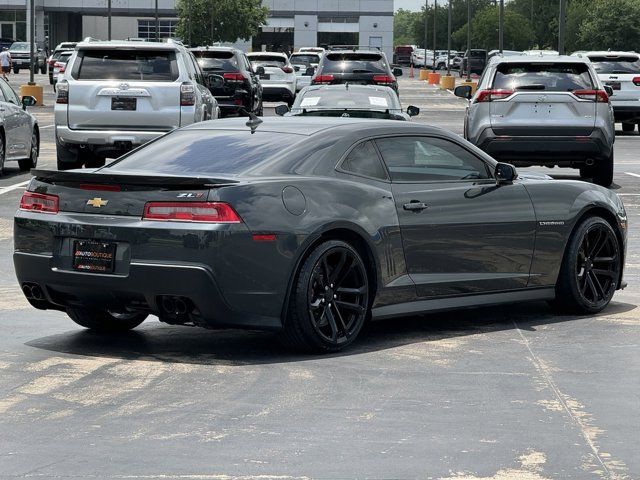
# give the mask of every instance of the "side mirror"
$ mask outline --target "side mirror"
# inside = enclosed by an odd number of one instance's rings
[[[472,90],[471,86],[465,85],[461,85],[454,88],[454,94],[455,96],[469,100],[472,98]]]
[[[411,117],[419,115],[420,112],[420,108],[415,106],[408,106],[406,111],[409,116]]]
[[[21,104],[22,102],[23,109],[36,105],[37,101],[36,100],[33,96],[23,96],[21,99]]]
[[[313,76],[315,73],[315,68],[311,67],[308,67],[305,72],[304,75],[305,76]]]
[[[296,65],[293,67],[295,72],[299,72],[300,70],[300,66]]]
[[[517,173],[515,168],[512,164],[498,162],[495,168],[495,178],[497,184],[508,184],[514,181],[517,177]]]
[[[612,87],[609,85],[605,85],[604,88],[608,96],[610,97],[614,95],[614,91]]]
[[[403,71],[402,68],[399,68],[397,67],[393,69],[393,75],[397,77],[403,75]]]
[[[283,116],[290,111],[288,106],[286,105],[277,105],[275,109],[275,113],[279,116]]]
[[[256,68],[256,74],[260,75],[264,75],[265,74],[265,70],[263,66],[260,66]]]

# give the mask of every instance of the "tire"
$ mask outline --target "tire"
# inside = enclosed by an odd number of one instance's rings
[[[256,112],[257,117],[258,116],[262,116],[264,115],[263,104],[262,100],[261,100],[258,108]]]
[[[593,168],[593,182],[598,185],[605,187],[609,187],[613,183],[614,165],[614,156],[612,152],[609,158],[600,161],[595,164]]]
[[[341,350],[351,344],[356,338],[370,314],[370,298],[369,280],[366,268],[359,253],[349,244],[338,240],[331,240],[318,245],[308,256],[301,265],[295,277],[290,297],[288,310],[280,340],[287,346],[295,350],[307,352],[332,352]]]
[[[146,318],[148,314],[138,313],[112,313],[106,310],[79,308],[67,308],[67,315],[77,324],[88,329],[104,333],[113,333],[129,331],[142,323]]]
[[[44,75],[45,74],[47,73],[47,68],[46,63],[45,65],[40,67],[40,73]]]
[[[583,179],[588,178],[592,178],[593,176],[593,166],[582,166],[584,167],[580,167],[579,172],[580,170],[580,177]]]
[[[53,85],[54,84],[53,79],[53,77],[51,73],[49,76],[49,81],[50,85]],[[55,89],[54,90],[55,92]]]
[[[56,142],[57,168],[59,170],[68,170],[73,169],[82,168],[83,164],[78,153],[72,151],[66,147]]]
[[[635,131],[636,125],[633,123],[622,123],[622,131],[625,133],[630,133]]]
[[[562,312],[578,314],[593,314],[601,311],[608,305],[618,285],[621,265],[620,245],[613,229],[606,220],[598,216],[590,216],[583,220],[575,229],[570,238],[565,251],[556,287],[556,298],[552,305]]]
[[[26,159],[19,160],[19,167],[21,171],[27,171],[37,166],[37,161],[38,161],[40,142],[38,129],[35,127],[32,133],[30,153],[30,157]]]
[[[2,177],[4,172],[4,168],[6,156],[5,141],[3,132],[0,132],[0,177]]]
[[[99,168],[104,166],[106,162],[106,158],[102,157],[87,149],[84,149],[84,151],[81,151],[80,158],[81,163],[84,164],[85,168]]]
[[[13,72],[14,74],[18,74],[20,70],[19,68],[14,66],[13,68]]]

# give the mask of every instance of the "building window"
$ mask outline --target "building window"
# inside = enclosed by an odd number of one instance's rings
[[[337,16],[318,16],[318,23],[340,23],[342,24],[347,23],[359,23],[359,17]]]
[[[146,39],[153,40],[156,38],[156,23],[155,19],[148,20],[138,19],[138,37]],[[166,38],[175,37],[176,28],[178,24],[178,20],[173,19],[171,20],[159,20],[159,38]]]

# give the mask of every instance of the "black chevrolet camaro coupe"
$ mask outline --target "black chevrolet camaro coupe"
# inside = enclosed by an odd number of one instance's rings
[[[615,192],[585,182],[552,180],[545,176],[521,175],[510,165],[497,162],[458,136],[437,128],[397,121],[329,118],[274,118],[260,120],[231,119],[199,123],[168,134],[99,169],[60,172],[36,170],[15,217],[15,267],[22,290],[34,308],[64,310],[78,324],[99,331],[120,331],[136,327],[151,313],[166,323],[208,327],[227,326],[278,330],[285,343],[302,350],[335,351],[353,342],[366,321],[423,312],[544,299],[567,312],[594,313],[606,307],[616,290],[622,287],[627,222],[624,206]]]

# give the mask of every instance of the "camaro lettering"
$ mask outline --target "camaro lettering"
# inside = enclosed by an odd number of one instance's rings
[[[539,224],[541,226],[561,226],[565,225],[565,222],[563,221],[540,221]]]

